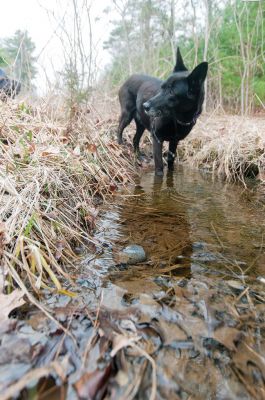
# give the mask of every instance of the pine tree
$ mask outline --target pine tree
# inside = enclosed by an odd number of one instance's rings
[[[36,66],[35,68],[36,57],[34,57],[35,45],[29,35],[27,31],[17,30],[12,38],[6,38],[3,43],[3,49],[8,58],[9,61],[12,66],[12,75],[21,82],[23,86],[26,90],[30,90],[33,86],[32,82],[36,75],[37,71]]]

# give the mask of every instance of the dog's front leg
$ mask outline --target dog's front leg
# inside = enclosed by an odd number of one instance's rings
[[[174,139],[169,142],[169,148],[167,157],[168,169],[169,171],[173,171],[174,169],[174,163],[176,152],[177,145],[178,143],[176,139]]]
[[[155,137],[153,137],[153,153],[155,168],[155,174],[158,176],[162,176],[163,174],[163,168],[162,149],[162,143]]]

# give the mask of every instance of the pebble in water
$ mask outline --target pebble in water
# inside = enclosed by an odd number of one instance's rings
[[[118,253],[117,258],[119,263],[130,264],[135,264],[143,262],[146,260],[146,255],[145,251],[142,246],[138,245],[130,245],[126,247],[122,250],[122,251]]]

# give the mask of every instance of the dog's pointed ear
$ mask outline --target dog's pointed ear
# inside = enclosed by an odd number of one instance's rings
[[[200,85],[205,81],[208,69],[208,63],[206,62],[202,62],[194,68],[194,69],[187,78],[190,85],[196,85],[196,86]]]
[[[176,72],[187,71],[187,69],[184,64],[180,51],[179,46],[177,49],[176,64],[173,70],[173,72]]]

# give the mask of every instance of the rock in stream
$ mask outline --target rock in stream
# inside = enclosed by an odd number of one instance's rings
[[[117,254],[117,262],[119,263],[128,264],[130,265],[140,263],[145,261],[146,259],[146,255],[145,251],[142,246],[133,244],[134,245],[129,245]]]

